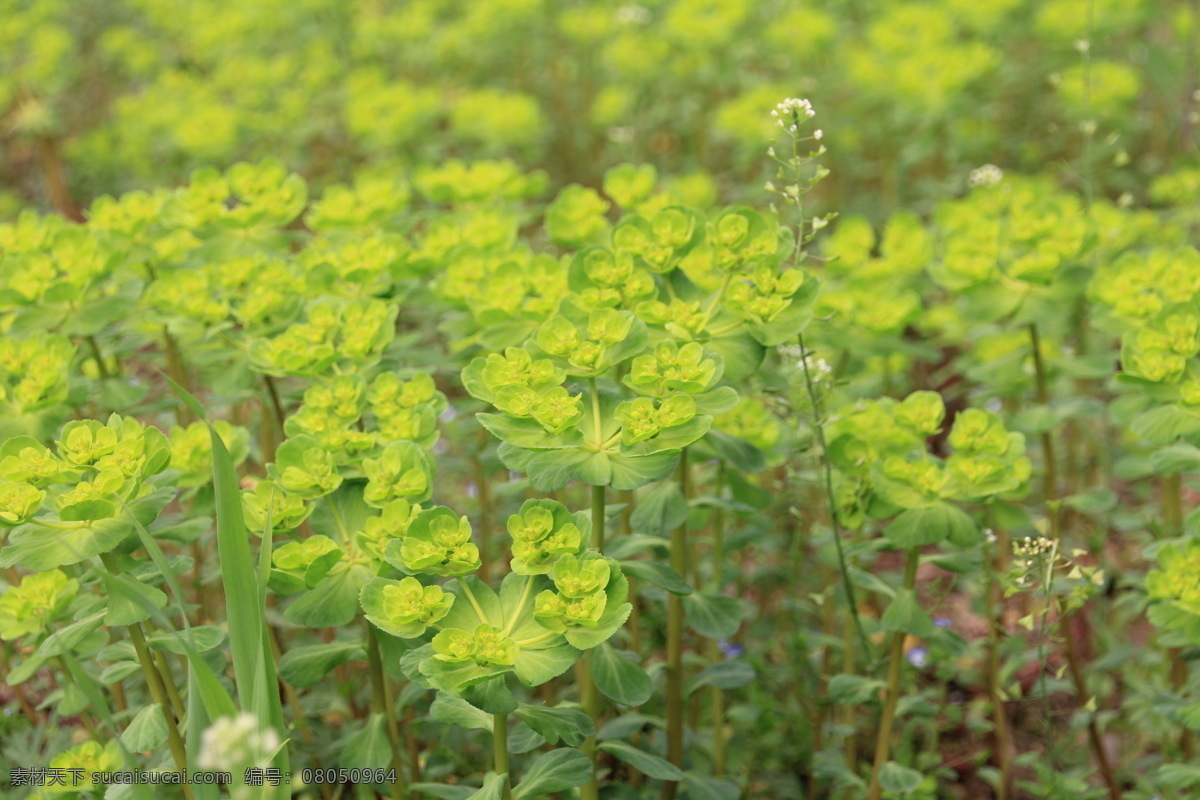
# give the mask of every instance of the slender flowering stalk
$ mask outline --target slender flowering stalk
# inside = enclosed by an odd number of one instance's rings
[[[671,592],[668,597],[667,642],[667,729],[668,761],[678,767],[682,766],[684,753],[683,644],[684,612],[682,598]],[[687,523],[685,515],[684,521],[672,531],[670,543],[670,567],[679,575],[685,574],[687,566]],[[682,496],[686,502],[690,495],[688,453],[686,449],[681,454],[676,474]],[[664,782],[661,795],[662,800],[674,800],[679,783],[669,780]]]

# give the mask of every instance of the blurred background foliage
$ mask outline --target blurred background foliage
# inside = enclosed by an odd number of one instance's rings
[[[1116,197],[1194,158],[1196,4],[1190,0],[802,0],[642,0],[641,4],[538,0],[257,0],[251,3],[192,0],[0,0],[0,215],[11,217],[24,204],[76,214],[96,196],[184,181],[194,169],[276,156],[321,188],[366,168],[399,169],[434,159],[507,157],[546,169],[553,188],[574,182],[597,186],[605,168],[620,162],[651,163],[667,174],[711,173],[723,200],[738,201],[759,192],[765,175],[763,144],[771,135],[769,110],[780,97],[810,97],[830,146],[831,179],[821,186],[821,204],[881,221],[899,207],[927,213],[941,196],[960,191],[967,171],[988,162],[1016,172],[1053,173],[1066,185],[1082,185],[1078,170],[1087,127],[1094,123],[1095,188]],[[1085,87],[1083,50],[1089,49],[1091,79]]]

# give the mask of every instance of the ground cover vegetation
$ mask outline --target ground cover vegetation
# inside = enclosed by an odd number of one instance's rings
[[[1200,11],[1193,2],[1082,0],[554,3],[540,1],[186,3],[0,0],[0,783],[11,798],[525,798],[1183,800],[1197,796],[1200,632],[1200,361],[1197,126]],[[229,782],[139,786],[116,774],[229,773]]]

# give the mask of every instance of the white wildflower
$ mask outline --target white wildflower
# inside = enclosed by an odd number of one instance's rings
[[[823,129],[816,129],[813,134],[813,139],[820,141],[823,137]]]
[[[248,765],[263,768],[269,765],[269,759],[280,744],[279,736],[273,728],[261,725],[254,714],[243,713],[233,717],[223,717],[215,721],[204,731],[198,762],[201,767],[217,770],[232,770]]]
[[[815,378],[825,378],[832,374],[832,368],[825,359],[809,355],[799,365]]]
[[[968,186],[972,188],[979,187],[989,187],[997,184],[1003,179],[1003,172],[1000,168],[993,164],[986,164],[971,171],[967,181]]]
[[[636,132],[632,126],[616,126],[608,129],[607,134],[609,141],[616,143],[627,143],[633,141]]]
[[[783,360],[789,361],[793,361],[798,363],[803,354],[803,352],[798,344],[787,344],[778,346],[777,350]]]
[[[648,24],[652,19],[652,12],[647,8],[634,4],[628,4],[617,8],[615,16],[616,20],[619,25],[630,26],[642,26]]]
[[[812,118],[816,114],[809,100],[798,98],[786,98],[771,111],[771,116],[775,118],[778,126],[793,134],[798,132],[797,120]]]

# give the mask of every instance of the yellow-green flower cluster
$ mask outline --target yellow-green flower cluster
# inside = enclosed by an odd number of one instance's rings
[[[616,407],[614,415],[621,424],[621,443],[626,446],[651,439],[664,430],[682,425],[696,418],[696,404],[693,398],[685,394],[674,394],[661,401],[657,401],[648,397],[640,397],[633,400],[623,402]]]
[[[336,362],[344,372],[359,372],[376,363],[395,336],[395,320],[397,309],[380,300],[372,298],[345,300],[322,298],[306,306],[306,321],[294,323],[276,337],[255,339],[250,343],[249,353],[252,365],[261,372],[278,377],[287,375],[314,376],[323,372]]]
[[[420,636],[430,627],[446,616],[455,601],[455,596],[444,591],[440,585],[423,585],[414,577],[407,577],[399,581],[382,578],[374,579],[363,587],[360,597],[367,619],[381,629],[393,635],[408,638]]]
[[[287,532],[296,528],[306,519],[311,510],[301,495],[286,491],[274,481],[262,480],[242,493],[242,505],[243,515],[247,529],[257,535],[262,536],[269,526],[273,533]]]
[[[536,575],[550,572],[559,556],[578,553],[582,544],[582,534],[574,518],[563,504],[550,500],[527,500],[518,513],[508,517],[507,529],[513,541],[511,568],[514,573],[522,575]]]
[[[688,342],[682,345],[669,340],[659,343],[651,353],[634,357],[626,383],[638,393],[654,397],[665,397],[674,392],[700,393],[714,385],[721,376],[720,364],[696,342]]]
[[[378,457],[363,459],[362,470],[368,480],[364,492],[364,498],[369,505],[380,508],[397,499],[404,499],[414,502],[421,502],[428,498],[432,490],[433,463],[425,451],[413,442],[397,441],[386,446]]]
[[[563,633],[574,627],[595,628],[606,610],[607,598],[605,591],[612,572],[608,561],[600,556],[579,558],[572,554],[564,554],[555,561],[552,575],[556,591],[544,589],[535,599],[535,619],[544,627],[557,633]]]
[[[516,661],[519,649],[515,642],[500,629],[490,625],[481,624],[472,632],[454,628],[448,628],[439,632],[432,640],[433,658],[448,663],[464,663],[471,662],[481,667],[492,666],[512,666]]]
[[[467,517],[459,517],[446,507],[436,507],[421,512],[410,522],[401,547],[401,557],[406,568],[417,573],[440,576],[461,576],[474,572],[481,564],[479,550],[472,540],[472,529]]]
[[[51,334],[41,334],[25,339],[10,337],[0,338],[0,406],[8,416],[19,417],[61,405],[66,401],[69,389],[69,371],[76,349],[67,338]]]
[[[41,631],[54,616],[65,608],[78,592],[79,582],[57,569],[26,575],[19,584],[8,587],[0,596],[0,637],[11,642],[24,636]]]
[[[202,421],[195,421],[185,428],[177,426],[172,428],[169,433],[171,449],[171,467],[179,472],[177,485],[183,488],[197,487],[209,483],[212,479],[212,457],[211,440],[208,424]],[[235,467],[247,458],[249,451],[249,432],[244,428],[234,426],[223,420],[216,420],[212,425],[229,451]]]
[[[1158,551],[1158,565],[1146,575],[1146,590],[1151,599],[1165,603],[1185,616],[1171,620],[1171,627],[1182,628],[1193,641],[1200,642],[1200,539],[1192,538],[1183,543],[1167,545]]]

